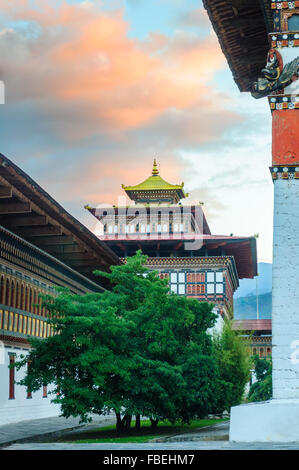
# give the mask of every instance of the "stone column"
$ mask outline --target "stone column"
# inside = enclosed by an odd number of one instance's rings
[[[274,186],[274,219],[273,264],[272,317],[273,398],[269,402],[255,403],[231,408],[230,440],[235,441],[266,441],[279,441],[286,442],[299,441],[299,261],[299,82],[298,78],[299,56],[299,2],[282,2],[275,0],[271,2],[274,19],[273,33],[268,34],[271,47],[268,55],[266,68],[262,72],[261,77],[254,86],[253,96],[257,98],[268,96],[272,117],[272,164],[270,168]]]
[[[268,97],[272,115],[272,167],[270,168],[274,185],[274,220],[273,255],[272,319],[273,399],[299,399],[299,367],[294,356],[297,340],[299,346],[299,82],[298,78],[299,56],[299,10],[296,12],[295,2],[280,3],[280,12],[276,10],[276,17],[280,16],[280,31],[270,35],[273,54],[278,57],[280,78],[281,82],[286,81],[286,86]],[[289,31],[293,24],[298,27],[298,31]]]

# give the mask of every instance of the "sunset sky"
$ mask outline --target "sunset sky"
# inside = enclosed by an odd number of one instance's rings
[[[95,219],[82,207],[86,204],[117,203],[118,196],[122,196],[121,184],[137,184],[150,175],[154,156],[159,160],[161,176],[171,183],[185,182],[185,188],[190,194],[190,201],[203,201],[211,231],[216,234],[253,235],[259,232],[258,247],[259,261],[272,261],[272,234],[273,186],[268,168],[271,163],[271,116],[266,99],[256,100],[238,90],[200,0],[105,0],[101,1],[41,0],[0,0],[0,79],[5,82],[7,104],[0,106],[0,151],[22,168],[71,213],[93,230]]]

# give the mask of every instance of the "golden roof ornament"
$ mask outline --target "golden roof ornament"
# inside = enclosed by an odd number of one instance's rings
[[[155,176],[159,175],[158,164],[157,166],[156,157],[154,160],[153,166],[152,175]]]

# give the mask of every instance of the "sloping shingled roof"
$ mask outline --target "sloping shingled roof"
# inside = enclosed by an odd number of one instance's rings
[[[7,157],[0,153],[0,225],[11,231],[46,252],[90,279],[100,281],[92,275],[95,269],[109,270],[110,266],[114,264],[121,264],[120,260],[110,248],[102,242],[89,230],[69,213],[59,204],[41,187]]]
[[[272,320],[270,319],[254,319],[250,320],[235,320],[233,324],[233,328],[238,330],[247,331],[271,331],[272,329]]]
[[[272,31],[273,21],[270,0],[203,0],[204,6],[208,14],[218,38],[222,50],[226,58],[232,72],[235,81],[241,91],[251,91],[252,83],[257,80],[261,70],[265,66],[267,54],[269,47],[268,38],[267,34]]]

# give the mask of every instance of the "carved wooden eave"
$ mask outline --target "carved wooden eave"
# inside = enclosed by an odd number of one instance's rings
[[[4,155],[0,154],[0,224],[7,229],[58,259],[78,272],[99,283],[99,279],[94,277],[92,273],[95,269],[101,269],[108,272],[111,265],[122,263],[115,253],[96,236],[62,207],[45,191],[23,171]]]
[[[261,70],[265,65],[267,54],[269,49],[268,34],[273,29],[273,21],[270,0],[203,0],[203,3],[217,36],[222,50],[226,58],[233,75],[233,77],[240,90],[244,92],[251,91],[252,83],[256,81],[259,75]]]

